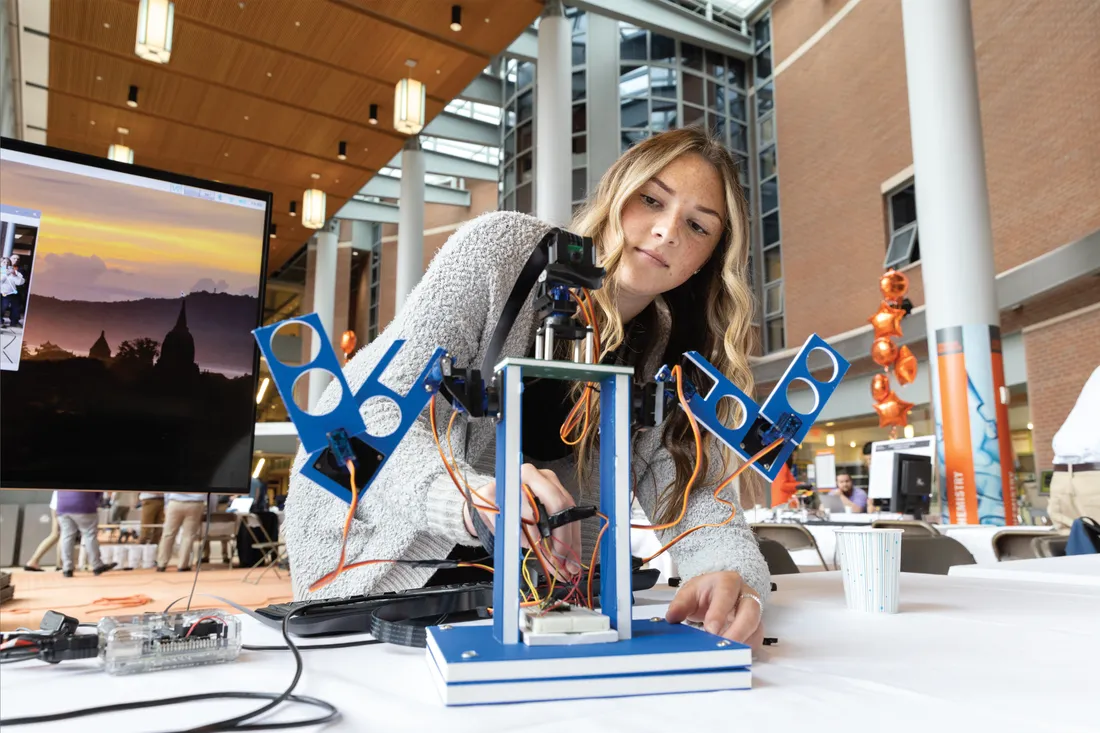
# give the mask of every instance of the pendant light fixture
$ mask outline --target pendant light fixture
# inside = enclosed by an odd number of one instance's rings
[[[455,32],[458,32],[462,30],[461,15],[462,10],[460,5],[454,4],[451,9],[451,18],[450,29]]]
[[[378,104],[371,103],[369,109],[369,124],[374,125],[378,124]]]
[[[292,217],[296,217],[297,213],[297,204],[295,200],[291,200],[289,204],[289,215]]]
[[[174,3],[169,0],[140,0],[139,7],[135,53],[138,57],[152,62],[164,64],[169,62],[172,46],[174,19]]]
[[[122,163],[133,164],[134,158],[134,153],[132,149],[125,145],[121,144],[113,144],[109,146],[108,157],[111,160]]]
[[[129,88],[127,101],[127,105],[132,108],[136,108],[138,105],[138,87],[134,85],[130,85]]]
[[[134,152],[132,149],[121,142],[122,136],[128,135],[129,131],[126,127],[118,127],[116,130],[120,136],[120,143],[110,144],[107,155],[108,159],[122,163],[133,164],[134,158]]]
[[[340,141],[338,145],[338,159],[342,161],[347,159],[347,141]]]
[[[326,193],[318,188],[311,188],[304,191],[302,213],[302,222],[304,226],[313,229],[319,229],[323,227],[326,219]],[[315,173],[310,176],[316,181],[320,176]]]
[[[394,127],[396,131],[409,135],[414,135],[420,132],[424,127],[425,113],[426,89],[423,83],[408,76],[397,83],[395,94]],[[405,62],[411,72],[417,61],[410,59]]]

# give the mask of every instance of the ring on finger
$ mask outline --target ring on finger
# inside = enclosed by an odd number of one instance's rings
[[[758,606],[762,614],[763,608],[762,599],[754,593],[747,592],[743,592],[739,594],[739,599],[743,599],[748,598],[755,602]]]

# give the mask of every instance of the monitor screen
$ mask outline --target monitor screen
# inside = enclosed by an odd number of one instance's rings
[[[250,331],[260,325],[271,197],[268,193],[228,186],[6,139],[0,144],[0,235],[3,241],[0,376],[0,488],[28,488],[248,493],[250,484],[259,354]]]

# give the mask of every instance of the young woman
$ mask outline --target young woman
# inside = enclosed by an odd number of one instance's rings
[[[746,207],[734,159],[701,129],[682,129],[659,134],[631,148],[611,167],[570,230],[593,238],[608,278],[587,304],[601,336],[601,362],[632,364],[639,379],[652,379],[661,364],[677,365],[685,351],[697,350],[748,394],[754,389],[748,359],[753,301],[749,285]],[[762,606],[770,587],[769,571],[740,512],[730,523],[731,504],[718,503],[712,492],[738,463],[701,427],[700,462],[688,415],[676,408],[660,428],[641,432],[633,440],[634,493],[664,543],[696,525],[712,525],[689,534],[670,548],[684,582],[667,612],[669,622],[701,621],[707,630],[740,641],[760,641]],[[460,228],[444,245],[390,327],[345,367],[351,390],[357,390],[394,339],[407,339],[382,380],[401,394],[408,389],[438,345],[456,357],[459,367],[480,364],[499,316],[524,263],[550,226],[522,213],[502,212],[484,215]],[[495,422],[460,418],[448,429],[452,412],[442,397],[434,401],[439,432],[434,435],[427,414],[420,417],[362,499],[348,533],[347,564],[368,559],[475,558],[480,551],[464,495],[443,465],[436,440],[453,447],[458,477],[476,491],[478,507],[492,507]],[[551,514],[578,503],[599,503],[597,430],[563,425],[584,388],[537,379],[525,385],[523,416],[524,482]],[[320,589],[314,583],[337,567],[348,506],[295,472],[287,502],[285,531],[296,597],[335,597],[421,586],[434,581],[432,569],[392,563],[369,564],[344,572]],[[598,519],[557,529],[548,561],[565,578],[584,571],[599,531]],[[531,356],[537,324],[530,295],[515,321],[501,356]],[[363,404],[368,431],[386,434],[398,420],[397,406],[382,398]],[[335,385],[324,394],[317,410],[331,409],[339,394]],[[735,482],[718,495],[736,504],[739,489]],[[597,400],[592,400],[587,423],[598,426]],[[684,491],[699,468],[688,496]]]

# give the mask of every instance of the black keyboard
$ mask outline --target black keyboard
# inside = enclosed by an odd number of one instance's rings
[[[274,628],[281,628],[283,618],[296,609],[308,605],[312,606],[289,621],[288,632],[296,636],[309,637],[369,633],[371,611],[390,602],[406,598],[451,593],[459,589],[468,589],[480,587],[491,587],[491,583],[434,586],[372,595],[363,595],[317,601],[297,601],[271,605],[255,610],[264,622]],[[660,570],[655,568],[644,569],[634,568],[632,575],[632,591],[646,590],[653,587],[659,578]],[[598,568],[592,579],[593,594],[598,594],[600,574]]]

